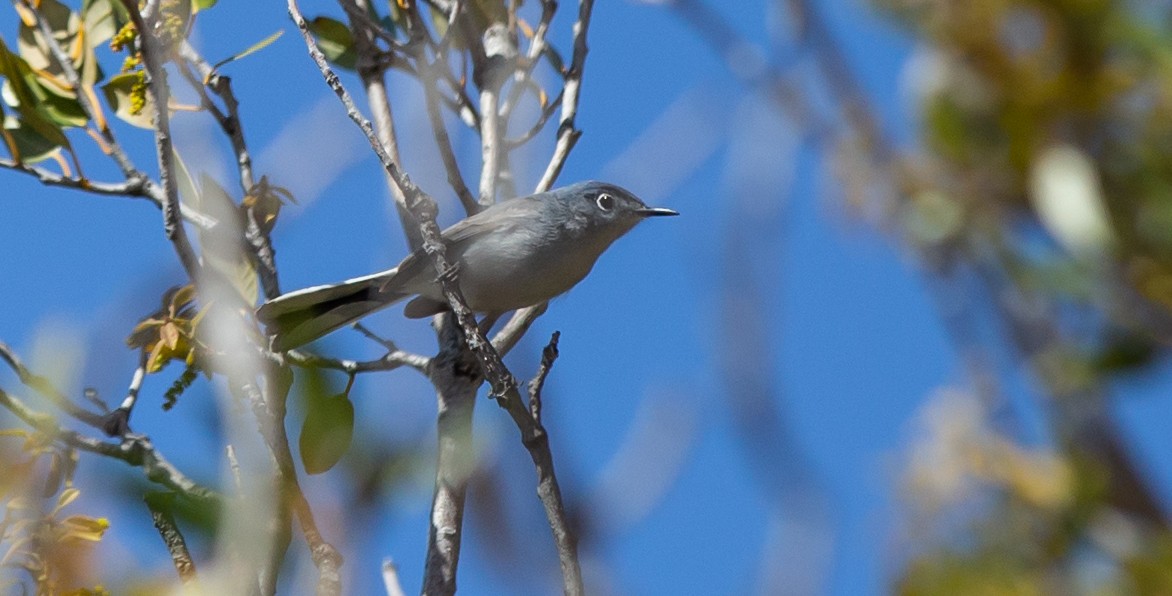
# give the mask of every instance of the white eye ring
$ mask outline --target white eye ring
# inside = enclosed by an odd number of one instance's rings
[[[608,211],[612,210],[615,204],[614,196],[606,193],[600,193],[596,199],[596,203],[599,209],[603,211]]]

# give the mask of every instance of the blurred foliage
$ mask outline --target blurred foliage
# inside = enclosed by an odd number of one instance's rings
[[[5,503],[5,511],[0,523],[0,567],[23,571],[24,580],[8,575],[0,585],[7,592],[17,586],[22,593],[42,595],[69,593],[78,594],[106,594],[102,587],[87,587],[82,583],[93,574],[89,567],[90,547],[102,539],[109,526],[107,519],[78,514],[67,515],[63,513],[80,495],[80,490],[72,484],[77,461],[77,453],[62,447],[41,433],[22,429],[0,430],[0,466],[5,472],[0,480],[0,497]],[[19,447],[10,439],[19,439]]]
[[[1106,389],[1112,380],[1164,359],[1172,332],[1172,6],[1167,2],[1131,2],[1120,0],[875,0],[923,41],[911,75],[919,105],[924,151],[910,159],[908,193],[901,209],[903,230],[938,274],[953,281],[959,268],[980,278],[1012,344],[1053,399],[1046,404],[1052,444],[1032,450],[982,420],[988,413],[951,413],[914,457],[909,488],[916,548],[897,582],[902,593],[913,594],[1172,593],[1171,540],[1165,511],[1144,515],[1117,504],[1120,490],[1144,490],[1128,484],[1127,473],[1086,437],[1110,437],[1115,430],[1104,422]],[[926,488],[923,478],[950,479],[948,491]]]

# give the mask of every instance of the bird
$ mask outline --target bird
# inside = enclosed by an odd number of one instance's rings
[[[568,291],[587,276],[604,250],[646,218],[679,215],[675,210],[647,206],[634,193],[614,184],[590,180],[531,195],[501,201],[446,228],[441,235],[449,261],[456,266],[458,285],[471,311],[495,316],[547,301]],[[256,315],[265,326],[272,351],[287,351],[308,343],[379,310],[412,297],[403,310],[407,318],[423,318],[450,310],[430,258],[420,247],[391,269],[337,283],[312,287],[283,294],[259,306]]]

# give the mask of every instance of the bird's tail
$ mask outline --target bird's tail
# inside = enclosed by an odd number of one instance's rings
[[[257,311],[257,318],[265,324],[274,351],[284,351],[303,345],[401,300],[408,296],[385,288],[396,273],[396,268],[387,271],[335,284],[311,287],[282,295],[263,304]]]

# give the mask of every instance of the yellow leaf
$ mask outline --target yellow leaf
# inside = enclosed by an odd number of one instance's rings
[[[61,521],[61,533],[58,540],[63,541],[71,539],[95,542],[100,541],[105,531],[110,527],[107,518],[94,518],[77,514]]]
[[[178,345],[180,338],[180,332],[178,327],[175,322],[169,321],[160,328],[160,340],[165,346],[171,350],[175,350]]]

